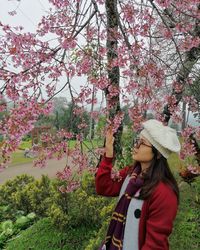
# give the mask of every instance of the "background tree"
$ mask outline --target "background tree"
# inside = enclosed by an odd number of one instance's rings
[[[74,133],[75,136],[80,133],[84,134],[83,135],[85,139],[89,133],[89,124],[90,118],[88,112],[85,110],[81,110],[81,116],[77,115],[73,113],[73,110],[78,109],[80,108],[72,103],[67,103],[67,101],[65,97],[54,97],[53,100],[54,106],[53,110],[50,114],[46,115],[40,115],[37,122],[34,124],[37,126],[43,126],[48,125],[57,130],[58,131],[61,129],[65,129],[66,131]]]
[[[71,103],[69,103],[67,107],[63,108],[62,109],[58,114],[59,116],[58,121],[59,119],[59,125],[60,129],[64,129],[67,131],[74,133],[74,135],[77,135],[82,132],[85,139],[89,133],[89,116],[87,111],[85,110],[80,110],[81,114],[81,116],[77,115],[73,113],[73,109],[79,109],[79,107],[75,106]]]

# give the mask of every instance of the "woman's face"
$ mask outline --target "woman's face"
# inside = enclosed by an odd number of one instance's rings
[[[139,162],[142,163],[150,163],[152,160],[154,156],[152,149],[152,145],[151,144],[147,139],[142,136],[140,136],[140,137],[135,143],[133,147],[133,149],[132,156],[134,160]]]

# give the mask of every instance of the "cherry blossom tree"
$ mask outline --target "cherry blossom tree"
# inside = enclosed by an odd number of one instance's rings
[[[115,150],[117,154],[121,153],[120,140],[122,129],[123,112],[121,110],[122,105],[128,105],[130,117],[135,131],[139,129],[142,121],[146,119],[147,111],[150,110],[154,112],[156,118],[168,123],[169,119],[176,123],[181,122],[183,118],[182,111],[182,103],[186,104],[190,111],[199,112],[199,105],[198,100],[192,90],[199,78],[200,34],[200,7],[199,0],[93,0],[48,0],[51,6],[47,15],[42,17],[36,33],[24,32],[23,27],[12,27],[1,22],[0,57],[1,61],[0,72],[1,85],[0,92],[1,111],[5,110],[8,102],[15,103],[9,115],[5,116],[0,125],[0,133],[6,137],[1,146],[1,168],[5,167],[10,159],[10,155],[18,146],[23,136],[32,130],[40,114],[48,115],[52,109],[52,98],[64,89],[69,93],[69,100],[72,104],[72,114],[80,116],[87,105],[91,106],[90,118],[97,122],[100,115],[104,114],[113,125],[113,130],[115,134]],[[77,137],[77,145],[74,151],[68,148],[67,142],[62,140],[63,136],[68,139],[75,137],[70,131],[58,131],[56,145],[51,136],[44,135],[42,140],[52,142],[52,147],[44,150],[35,165],[44,166],[46,159],[56,154],[59,158],[68,153],[80,173],[88,165],[86,155],[80,150],[83,142],[82,131],[86,125],[83,119],[79,125],[80,133]],[[200,150],[197,142],[200,138],[200,128],[187,127],[182,131],[183,141],[182,158],[197,155],[197,160],[193,167],[198,169]],[[98,105],[98,112],[94,108],[98,101],[97,95],[100,91],[106,100],[106,105]],[[76,89],[77,81],[82,81],[80,89]],[[63,174],[69,177],[68,165]],[[10,12],[12,16],[16,12]]]

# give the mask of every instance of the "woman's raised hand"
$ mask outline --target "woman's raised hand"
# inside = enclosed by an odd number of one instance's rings
[[[106,135],[105,150],[106,157],[112,158],[113,156],[113,148],[114,138],[112,128],[112,126],[110,125],[107,130]]]

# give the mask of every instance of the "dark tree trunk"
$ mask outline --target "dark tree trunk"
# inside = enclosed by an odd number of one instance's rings
[[[91,116],[90,120],[89,131],[89,138],[90,140],[94,139],[94,132],[95,122],[93,118]],[[95,95],[94,91],[94,87],[93,86],[92,98],[91,111],[90,109],[91,114],[94,110],[94,101],[93,103]]]
[[[107,26],[107,50],[108,72],[108,77],[111,85],[117,88],[119,88],[120,75],[119,66],[112,67],[111,65],[112,61],[116,59],[118,56],[117,52],[118,44],[116,33],[118,29],[119,24],[118,21],[117,0],[106,0],[105,4],[106,4]],[[120,104],[119,93],[116,97],[108,98],[109,93],[109,89],[105,89],[106,100],[107,102],[107,106],[109,109],[109,119],[112,120],[115,116],[115,115],[119,113],[121,109]],[[121,138],[123,126],[122,127],[122,123],[117,132],[114,136],[115,136],[114,149],[116,156],[122,155]]]
[[[182,113],[182,120],[183,118],[182,123],[182,130],[185,129],[186,125],[186,104],[183,100]]]
[[[172,95],[176,97],[176,104],[177,106],[180,102],[182,98],[184,89],[186,82],[186,80],[191,72],[193,67],[198,59],[200,55],[200,46],[197,47],[193,47],[190,51],[186,52],[185,56],[185,60],[182,62],[182,66],[177,75],[176,80],[177,82],[183,86],[182,91],[183,92],[176,92],[175,88],[174,90],[173,88]],[[169,110],[169,106],[167,103],[166,106],[165,105],[163,113],[165,120],[165,121],[167,124],[171,116],[171,114]],[[196,150],[196,158],[199,164],[200,164],[200,148],[196,140],[192,134],[192,139],[194,142],[194,143]],[[194,36],[196,36],[200,37],[200,20],[197,20],[196,23],[194,30],[193,29]],[[198,6],[198,7],[200,11],[200,3]]]

